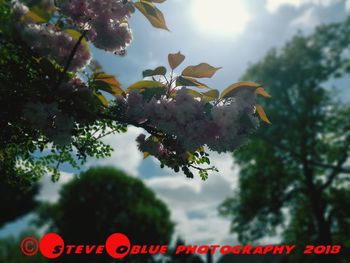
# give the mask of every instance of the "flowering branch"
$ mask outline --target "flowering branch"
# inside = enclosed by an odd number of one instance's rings
[[[143,152],[145,157],[151,155],[158,159],[162,166],[168,166],[176,172],[181,170],[189,177],[193,177],[192,170],[197,170],[202,179],[207,179],[209,171],[216,171],[216,167],[201,167],[205,165],[210,165],[209,154],[204,151],[205,147],[217,152],[231,152],[242,146],[257,129],[261,120],[270,123],[263,109],[257,102],[257,94],[266,97],[271,96],[256,82],[240,82],[231,85],[222,92],[211,88],[199,79],[210,78],[221,68],[202,63],[186,67],[179,75],[176,70],[186,58],[181,53],[169,54],[168,60],[171,71],[167,76],[167,68],[163,66],[143,71],[143,79],[124,89],[114,76],[104,73],[101,69],[91,70],[93,74],[85,73],[87,81],[80,78],[81,70],[90,64],[91,56],[87,40],[97,48],[120,55],[124,54],[132,39],[131,31],[127,20],[137,8],[157,28],[167,29],[163,16],[155,5],[158,1],[138,1],[134,2],[123,0],[72,0],[55,2],[54,10],[47,14],[36,11],[41,9],[36,7],[30,9],[17,1],[14,5],[14,16],[18,19],[16,26],[22,38],[34,52],[54,62],[56,70],[58,65],[64,68],[55,79],[58,85],[53,89],[53,102],[30,102],[23,106],[23,119],[57,145],[63,145],[70,149],[78,148],[78,158],[84,160],[86,156],[97,152],[91,145],[96,145],[101,136],[96,137],[94,133],[89,130],[94,122],[104,122],[110,128],[116,125],[131,125],[145,129],[148,135],[141,134],[137,139],[139,149]],[[103,95],[105,91],[115,97],[113,102]],[[58,24],[52,13],[64,18]],[[81,28],[80,32],[71,28]],[[105,130],[100,134],[110,134]]]

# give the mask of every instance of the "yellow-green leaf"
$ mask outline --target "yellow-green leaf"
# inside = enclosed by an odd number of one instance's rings
[[[271,95],[266,92],[264,88],[260,87],[256,89],[255,93],[267,98],[271,97]]]
[[[81,36],[81,33],[79,31],[72,29],[67,29],[63,31],[65,32],[69,35],[75,40],[78,41]],[[86,39],[87,38],[84,38],[82,39],[80,44],[85,48],[88,50],[89,48],[88,43]]]
[[[100,80],[95,80],[94,83],[99,90],[102,90],[111,94],[115,96],[117,96],[123,94],[124,91],[119,87],[112,85],[111,85],[104,81]]]
[[[92,77],[93,79],[102,81],[112,86],[116,87],[120,87],[121,85],[119,81],[115,78],[115,76],[109,74],[101,73],[94,73]]]
[[[142,73],[144,78],[147,77],[155,76],[160,75],[164,75],[162,76],[166,75],[167,70],[166,69],[165,67],[161,66],[153,70],[149,69],[142,72],[144,73]]]
[[[46,23],[48,22],[47,18],[46,18],[40,14],[35,10],[29,10],[24,16],[29,19],[36,23]]]
[[[179,76],[176,81],[176,86],[194,87],[201,88],[210,88],[207,85],[200,82],[193,78],[181,76]]]
[[[33,5],[27,13],[23,15],[21,19],[29,19],[36,23],[46,23],[50,21],[53,11],[54,13],[54,8],[50,7],[46,7],[44,8],[40,5]]]
[[[158,137],[154,136],[151,136],[150,139],[154,142],[159,142],[159,141]]]
[[[39,57],[37,58],[34,56],[31,57],[37,62],[35,63],[40,63],[40,62],[43,58],[44,57]]]
[[[221,98],[225,98],[229,97],[234,96],[237,91],[241,88],[251,88],[255,90],[261,86],[260,84],[253,82],[245,81],[241,81],[243,82],[234,83],[236,84],[231,85],[222,92],[221,97]]]
[[[203,94],[203,98],[207,101],[211,101],[217,99],[218,99],[220,94],[218,90],[212,89],[214,90],[207,91],[209,92],[201,93]]]
[[[153,3],[142,0],[140,0],[134,4],[137,9],[145,16],[154,27],[163,29],[168,30],[164,17],[161,11],[157,8],[155,6]]]
[[[205,149],[204,146],[201,146],[196,150],[201,153],[205,153]]]
[[[96,96],[99,100],[103,106],[108,107],[109,105],[109,103],[105,96],[104,97],[101,93],[97,93],[95,94]]]
[[[193,155],[191,152],[188,152],[188,161],[193,162],[195,159],[194,153]]]
[[[203,98],[202,97],[204,96],[202,94],[196,91],[189,89],[187,89],[187,93],[193,97]]]
[[[258,114],[261,120],[269,124],[271,124],[271,123],[268,118],[262,106],[260,105],[256,105],[256,111]]]
[[[123,93],[123,90],[121,89],[121,85],[119,81],[112,75],[107,74],[103,73],[94,73],[92,77],[94,80],[95,85],[101,90],[105,91],[115,96],[119,95]]]
[[[45,18],[47,22],[51,20],[52,15],[56,9],[55,8],[53,5],[49,6],[43,6],[42,4],[38,4],[36,5],[31,7],[30,10],[35,12],[35,13],[40,15],[41,17]]]
[[[143,159],[145,159],[149,157],[150,155],[150,153],[146,152],[144,152],[143,155]]]
[[[163,83],[157,81],[143,80],[141,81],[139,81],[133,84],[127,88],[128,91],[138,89],[156,88],[161,88],[165,87]]]
[[[201,63],[195,66],[190,66],[185,69],[182,73],[183,76],[199,78],[210,78],[215,74],[217,70],[221,69],[221,67],[216,68],[206,63]]]
[[[217,90],[211,90],[207,92],[203,93],[198,92],[194,90],[188,89],[187,92],[190,95],[196,98],[201,98],[208,102],[217,99],[219,96],[219,91]]]
[[[168,58],[169,64],[171,68],[171,69],[175,69],[176,68],[184,61],[185,57],[186,56],[182,55],[179,51],[178,53],[172,53],[168,55]]]

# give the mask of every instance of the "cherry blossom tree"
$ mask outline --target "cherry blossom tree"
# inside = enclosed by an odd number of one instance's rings
[[[260,84],[250,81],[234,83],[221,93],[202,82],[201,78],[211,78],[220,68],[204,63],[186,67],[179,73],[179,69],[186,57],[179,52],[168,55],[168,69],[164,66],[143,71],[143,79],[127,87],[123,87],[115,77],[105,72],[92,57],[89,45],[123,57],[132,39],[132,31],[128,22],[136,10],[140,11],[154,27],[168,30],[163,14],[156,6],[166,0],[65,0],[3,1],[1,5],[4,11],[2,33],[5,37],[0,46],[2,56],[0,78],[2,85],[2,93],[11,98],[4,100],[4,116],[1,125],[11,132],[1,134],[4,143],[0,147],[1,170],[15,170],[19,174],[39,178],[44,172],[53,172],[53,179],[58,180],[60,163],[67,162],[76,167],[90,155],[101,159],[111,154],[111,147],[102,143],[101,138],[110,134],[126,131],[129,124],[146,130],[137,139],[137,143],[145,158],[151,155],[158,159],[162,167],[167,166],[177,172],[181,170],[190,178],[196,169],[202,178],[206,180],[209,171],[218,170],[210,164],[208,149],[218,152],[231,152],[242,146],[257,129],[261,120],[270,123],[256,96],[270,97]],[[14,102],[18,106],[16,111],[11,111]],[[26,69],[18,73],[19,68]]]

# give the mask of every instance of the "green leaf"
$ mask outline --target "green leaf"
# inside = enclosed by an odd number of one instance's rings
[[[107,74],[103,73],[96,73],[92,75],[93,83],[94,84],[96,85],[98,89],[105,91],[115,96],[119,95],[123,93],[123,90],[121,89],[121,85],[119,81],[112,75]]]
[[[139,81],[133,84],[127,88],[128,91],[138,89],[143,90],[141,89],[158,88],[165,88],[164,84],[160,82],[156,81],[144,80],[140,81]]]
[[[163,29],[168,30],[164,17],[162,13],[159,9],[157,9],[153,3],[143,0],[141,0],[133,5],[145,16],[154,27]]]
[[[188,87],[190,86],[200,88],[210,88],[207,85],[200,82],[193,78],[181,76],[179,76],[176,81],[176,86],[184,86]]]
[[[221,69],[221,67],[216,68],[206,63],[201,63],[195,66],[190,66],[185,69],[182,73],[183,77],[184,76],[199,78],[210,78],[215,74],[217,70]]]
[[[155,88],[149,88],[141,90],[141,95],[142,93],[143,98],[145,101],[149,101],[153,98],[156,98],[157,100],[161,98],[161,96],[165,95],[166,91],[166,89],[162,87],[157,87]]]
[[[207,101],[211,101],[219,98],[220,94],[218,90],[212,89],[214,90],[207,91],[209,92],[201,93],[203,94],[203,98]]]
[[[189,89],[187,89],[187,93],[193,97],[203,98],[202,97],[204,96],[202,94],[196,91]]]
[[[256,111],[261,119],[263,121],[269,124],[271,124],[271,123],[268,118],[262,106],[258,105],[256,105]]]
[[[239,82],[231,85],[222,92],[221,97],[222,98],[226,98],[234,96],[239,89],[244,88],[250,88],[255,90],[261,86],[260,84],[254,82],[244,81],[243,82]]]
[[[204,106],[204,111],[207,116],[211,116],[212,114],[212,109],[214,106],[212,104],[208,102],[208,104],[207,102]]]
[[[161,75],[165,76],[167,71],[165,67],[161,66],[162,67],[157,67],[157,68],[153,70],[149,69],[142,72],[144,73],[142,73],[144,78],[147,77]]]
[[[208,178],[208,172],[204,170],[200,170],[199,173],[200,176],[203,181],[206,181]]]
[[[186,56],[182,55],[179,51],[178,53],[172,53],[168,55],[168,61],[171,68],[172,69],[174,70],[176,68],[184,61],[185,57]]]

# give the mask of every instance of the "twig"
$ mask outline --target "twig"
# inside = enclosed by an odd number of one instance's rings
[[[71,52],[65,65],[64,69],[59,78],[57,83],[57,87],[59,87],[64,80],[64,79],[69,68],[71,63],[72,63],[74,57],[82,41],[86,35],[88,31],[89,30],[84,30],[80,36],[78,40],[74,46]]]

